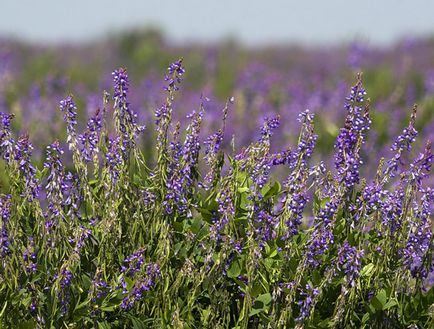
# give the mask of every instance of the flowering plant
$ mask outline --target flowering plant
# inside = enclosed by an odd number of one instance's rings
[[[0,324],[7,327],[32,328],[121,328],[173,327],[178,328],[308,328],[383,328],[418,326],[428,328],[434,325],[434,292],[432,284],[434,265],[431,215],[434,197],[429,178],[433,157],[429,141],[412,161],[406,162],[417,134],[415,123],[417,111],[414,107],[408,126],[390,147],[395,154],[389,159],[378,159],[379,166],[374,179],[363,178],[360,171],[364,161],[362,152],[371,124],[369,101],[360,74],[344,103],[345,119],[336,139],[334,167],[327,169],[326,164],[314,157],[317,139],[314,114],[307,110],[299,115],[300,132],[297,146],[274,152],[271,137],[280,124],[280,116],[266,117],[256,140],[238,153],[223,153],[222,144],[227,143],[226,120],[234,99],[229,99],[223,111],[221,128],[202,142],[200,130],[206,105],[205,98],[188,118],[190,122],[184,131],[179,123],[172,123],[173,106],[185,73],[181,59],[169,66],[165,82],[165,99],[155,112],[156,157],[152,162],[147,160],[138,142],[145,128],[129,105],[129,80],[125,68],[113,72],[114,91],[112,101],[106,96],[102,105],[88,121],[84,132],[77,133],[77,106],[72,95],[59,102],[67,130],[66,142],[74,166],[65,165],[66,146],[57,140],[47,147],[45,165],[39,169],[32,162],[32,145],[27,136],[14,137],[11,129],[12,115],[0,112],[0,156],[8,176],[7,194],[0,195]],[[281,181],[272,171],[279,168],[287,178]],[[113,122],[106,118],[112,113]]]

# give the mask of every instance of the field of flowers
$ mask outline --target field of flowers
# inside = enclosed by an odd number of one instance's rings
[[[434,197],[431,141],[434,134],[434,40],[408,40],[387,49],[373,49],[357,42],[345,47],[309,49],[304,47],[248,49],[229,42],[218,46],[175,46],[166,44],[158,34],[133,33],[91,45],[50,48],[0,40],[0,275],[0,328],[430,328],[434,327],[434,251],[432,215]]]

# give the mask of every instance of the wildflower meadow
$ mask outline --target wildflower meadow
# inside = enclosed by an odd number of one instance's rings
[[[434,266],[432,213],[434,198],[432,163],[433,92],[429,90],[429,74],[419,75],[399,64],[401,76],[408,79],[395,85],[385,69],[353,62],[389,56],[376,53],[365,54],[358,48],[350,51],[349,71],[338,71],[327,54],[332,70],[322,67],[303,78],[295,65],[285,85],[286,74],[265,66],[267,56],[259,51],[229,88],[207,80],[214,75],[223,80],[232,68],[216,65],[209,68],[211,74],[189,75],[189,55],[166,62],[157,79],[153,73],[141,85],[146,94],[135,88],[127,69],[102,72],[104,88],[89,96],[84,85],[63,83],[58,76],[38,87],[26,79],[17,80],[12,59],[3,58],[5,75],[0,75],[0,198],[0,328],[403,328],[434,328]],[[203,79],[203,91],[195,92],[195,79]],[[395,88],[383,87],[387,79]],[[417,58],[423,67],[431,65]],[[281,59],[279,50],[271,55]],[[205,49],[211,59],[214,51]],[[139,109],[150,106],[145,114]],[[323,89],[313,90],[319,83]]]

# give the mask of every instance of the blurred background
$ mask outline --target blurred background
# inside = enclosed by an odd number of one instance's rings
[[[202,129],[203,139],[220,127],[224,103],[232,96],[235,100],[229,111],[226,143],[227,149],[234,134],[236,152],[257,139],[264,117],[279,114],[281,118],[281,126],[274,137],[274,149],[283,149],[296,144],[299,128],[296,115],[307,108],[316,113],[316,129],[319,137],[317,157],[331,154],[335,138],[344,121],[344,103],[357,72],[363,72],[364,84],[372,105],[373,126],[365,150],[368,164],[371,151],[388,157],[390,145],[407,123],[413,103],[420,105],[417,127],[420,131],[419,148],[429,138],[433,138],[434,96],[434,2],[427,0],[402,1],[395,0],[352,2],[340,0],[322,1],[297,1],[281,0],[267,1],[150,1],[78,0],[71,2],[50,0],[34,1],[2,1],[0,17],[0,111],[15,113],[14,128],[17,134],[28,133],[35,146],[35,158],[43,159],[44,147],[57,138],[65,138],[65,128],[57,103],[72,92],[78,104],[79,125],[84,129],[88,118],[102,105],[103,91],[112,92],[112,71],[119,67],[127,67],[131,84],[129,98],[131,105],[147,128],[143,142],[152,158],[154,112],[164,101],[164,78],[168,64],[182,56],[187,71],[179,94],[174,104],[174,119],[187,126],[187,114],[198,109],[202,99],[206,111]]]

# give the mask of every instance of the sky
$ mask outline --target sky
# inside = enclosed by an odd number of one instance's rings
[[[109,33],[113,33],[136,27],[156,27],[161,29],[168,38],[181,43],[185,41],[212,42],[229,37],[236,38],[245,44],[257,45],[284,42],[288,43],[323,44],[344,42],[356,39],[361,39],[371,44],[382,45],[390,44],[403,37],[417,37],[427,35],[434,35],[434,0],[364,0],[360,1],[338,0],[195,0],[11,0],[0,0],[0,36],[13,36],[23,39],[41,43],[74,42],[94,40]]]

